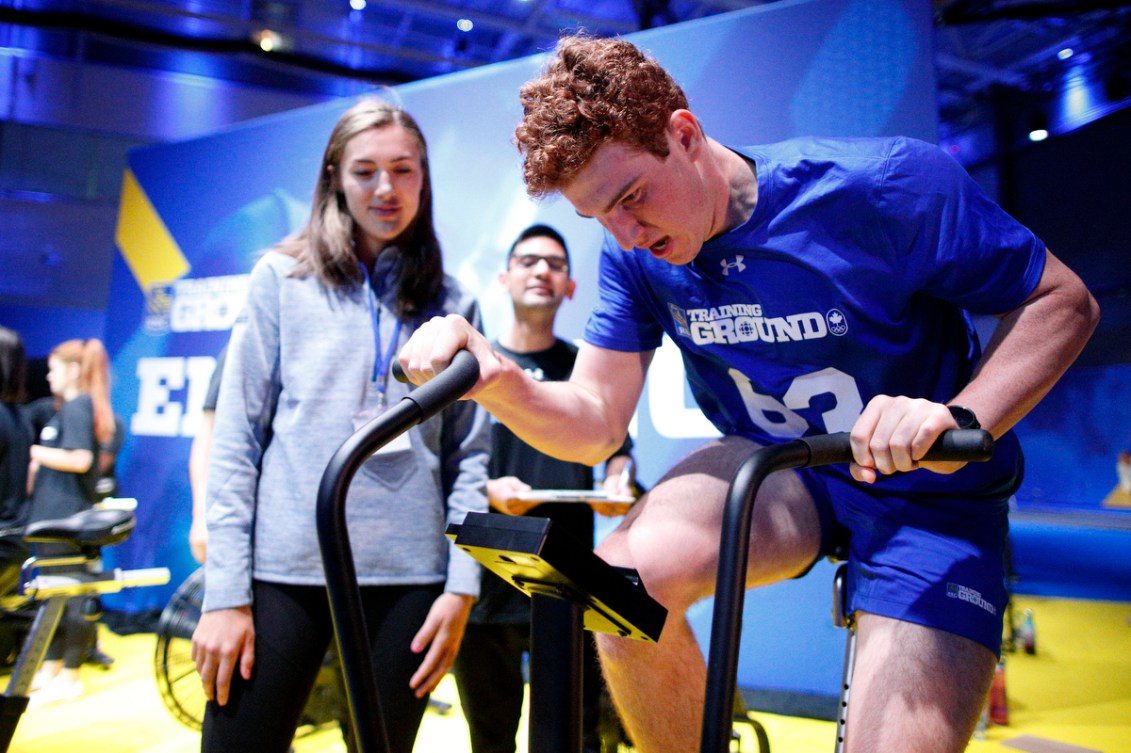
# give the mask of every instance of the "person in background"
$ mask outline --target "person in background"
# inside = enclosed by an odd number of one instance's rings
[[[97,503],[117,495],[118,487],[116,472],[116,459],[125,438],[125,427],[123,419],[114,413],[114,431],[109,441],[99,446],[97,455],[98,477],[94,487]],[[22,410],[32,429],[34,436],[38,436],[51,419],[61,408],[64,402],[62,395],[54,393],[25,403]],[[97,636],[85,655],[83,663],[106,669],[112,668],[115,659],[101,650]],[[83,596],[85,603],[83,609],[88,616],[101,613],[101,603],[98,596]]]
[[[110,439],[99,447],[97,464],[99,476],[95,486],[96,494],[100,501],[118,496],[119,489],[117,476],[116,461],[125,439],[126,434],[124,420],[118,415],[114,413],[114,432]]]
[[[27,366],[24,344],[16,331],[0,326],[0,596],[10,594],[18,588],[22,567],[31,553],[23,539],[24,526],[28,513],[28,474],[33,436],[30,425],[22,411],[25,396]],[[0,664],[11,665],[18,655],[26,636],[26,626],[21,622],[0,619]]]
[[[524,694],[522,659],[530,646],[530,600],[522,592],[489,571],[484,572],[480,598],[472,610],[464,643],[453,667],[463,711],[468,723],[473,753],[514,753]],[[506,269],[498,278],[512,300],[514,319],[512,325],[493,345],[538,381],[568,380],[578,347],[555,336],[554,323],[561,304],[573,296],[576,284],[570,274],[569,255],[564,238],[552,227],[539,223],[523,230],[507,252]],[[591,465],[561,461],[537,451],[515,436],[505,425],[496,422],[492,426],[492,449],[487,490],[492,511],[510,515],[531,515],[549,518],[591,547],[595,531],[593,511],[588,505],[573,503],[537,503],[518,499],[522,493],[537,489],[593,490],[595,474]],[[583,685],[583,740],[586,753],[601,750],[597,731],[602,684],[594,646],[588,636],[584,644]],[[627,440],[605,463],[604,489],[613,496],[632,496],[631,441]],[[628,505],[600,503],[599,511],[622,515]]]
[[[191,650],[208,700],[200,745],[203,751],[285,753],[334,633],[314,519],[318,488],[328,461],[348,437],[407,394],[412,387],[389,378],[393,355],[423,320],[454,313],[479,324],[478,302],[445,272],[432,218],[432,193],[426,144],[420,128],[407,112],[386,103],[365,98],[342,115],[331,132],[322,160],[308,225],[262,256],[251,271],[246,306],[229,342],[216,412],[207,482],[205,595]],[[460,401],[389,443],[366,461],[353,478],[348,494],[349,524],[371,651],[392,753],[410,753],[429,695],[451,667],[479,586],[479,565],[444,537],[445,526],[486,507],[489,417],[475,405]]]
[[[601,292],[568,383],[536,382],[465,322],[451,316],[420,329],[399,358],[410,380],[423,384],[464,347],[477,356],[481,378],[469,394],[527,442],[564,459],[594,463],[622,442],[663,335],[679,346],[693,396],[723,436],[697,449],[665,474],[597,548],[612,565],[633,568],[669,615],[657,644],[597,634],[603,671],[629,735],[640,753],[688,753],[700,747],[706,664],[685,614],[691,605],[714,592],[723,504],[736,468],[759,446],[826,432],[849,431],[854,463],[770,474],[754,506],[746,583],[750,588],[800,576],[848,534],[849,612],[855,612],[859,635],[845,743],[849,753],[920,750],[960,753],[974,731],[996,667],[1006,598],[1004,563],[1008,500],[1021,481],[1022,457],[1012,427],[1038,403],[1079,354],[1099,319],[1098,305],[1080,280],[1038,238],[990,200],[955,160],[934,145],[906,138],[834,139],[801,138],[771,145],[727,146],[708,136],[681,89],[659,64],[626,40],[563,37],[543,72],[520,89],[524,115],[515,132],[530,195],[562,194],[579,215],[596,219],[606,230],[598,283]],[[988,463],[927,462],[923,456],[945,430],[981,427],[997,439]],[[968,312],[995,315],[1000,323],[982,348]]]
[[[61,518],[89,509],[99,501],[96,486],[99,475],[98,458],[99,448],[114,441],[115,423],[109,397],[109,364],[104,345],[97,339],[73,339],[60,344],[49,353],[47,378],[53,395],[62,404],[39,432],[37,443],[30,448],[30,471],[32,494],[28,523]],[[84,692],[78,671],[95,646],[98,624],[84,617],[85,598],[75,598],[68,601],[43,665],[33,684],[32,703],[43,704],[74,698]],[[32,548],[40,555],[65,553],[73,550],[64,544],[37,544]],[[74,572],[83,572],[81,565]]]
[[[20,334],[10,329],[0,326],[0,531],[17,529],[22,530],[28,514],[28,475],[30,460],[30,447],[33,435],[31,427],[21,409],[25,397],[26,375],[26,359],[24,346]]]
[[[62,404],[62,400],[53,395],[47,395],[29,401],[22,406],[22,411],[33,432],[33,436],[37,436],[50,419],[57,413]]]
[[[206,493],[206,485],[216,408],[227,349],[226,344],[218,354],[202,406],[197,428],[191,445],[188,469],[192,499],[192,516],[189,534],[189,545],[193,557],[200,564],[204,564],[207,548],[207,528],[205,515]]]

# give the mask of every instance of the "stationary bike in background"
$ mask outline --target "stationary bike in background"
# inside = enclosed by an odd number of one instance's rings
[[[19,721],[28,703],[31,684],[43,661],[69,599],[117,592],[125,588],[167,584],[171,575],[167,568],[102,571],[101,548],[123,542],[134,530],[136,501],[110,498],[97,507],[64,518],[40,521],[27,527],[0,532],[0,621],[6,629],[9,655],[16,653],[7,688],[0,697],[0,753],[7,751]],[[66,544],[72,549],[71,553],[33,556],[29,544]],[[82,572],[74,572],[75,566],[82,566]]]

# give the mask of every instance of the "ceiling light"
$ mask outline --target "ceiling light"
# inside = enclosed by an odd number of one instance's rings
[[[252,42],[258,46],[263,52],[289,52],[294,48],[293,39],[279,32],[269,29],[263,29],[253,32],[251,38]]]
[[[1028,137],[1031,142],[1039,142],[1047,139],[1049,135],[1048,127],[1048,120],[1044,113],[1035,113],[1029,118],[1028,131]]]
[[[1074,51],[1071,47],[1066,47],[1057,52],[1057,56],[1059,60],[1066,60],[1070,58],[1074,55]]]
[[[469,19],[463,18],[457,21],[456,25],[459,30],[463,32],[468,32],[472,30],[474,26],[473,22]]]
[[[259,33],[256,41],[261,49],[266,52],[270,52],[276,49],[279,45],[279,35],[268,29],[264,29]]]

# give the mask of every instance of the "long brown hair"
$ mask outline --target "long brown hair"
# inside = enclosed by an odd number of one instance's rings
[[[81,365],[78,386],[79,391],[90,396],[93,404],[95,437],[100,445],[110,442],[116,431],[109,393],[110,383],[108,357],[103,343],[97,339],[72,339],[59,344],[51,351],[50,356],[68,364],[75,363]]]
[[[346,144],[357,135],[370,129],[398,126],[412,134],[420,148],[423,177],[418,214],[394,244],[399,250],[397,309],[398,315],[417,313],[438,295],[442,284],[443,269],[440,245],[433,224],[433,196],[426,144],[423,134],[415,120],[404,110],[381,100],[365,97],[344,113],[333,128],[324,152],[314,193],[310,220],[303,229],[277,246],[277,250],[295,257],[298,262],[294,275],[314,274],[330,287],[346,287],[361,283],[363,278],[353,246],[358,230],[336,179]]]

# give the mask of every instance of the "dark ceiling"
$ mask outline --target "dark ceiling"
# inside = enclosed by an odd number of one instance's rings
[[[621,34],[764,4],[755,0],[354,0],[357,10],[345,0],[0,0],[0,25],[9,30],[0,44],[27,54],[203,74],[266,86],[343,96],[358,82],[396,84],[542,52],[553,46],[560,30],[581,28],[598,35]],[[1073,77],[1095,82],[1101,94],[1090,98],[1089,120],[1125,104],[1131,93],[1131,11],[1127,2],[1112,0],[989,0],[954,0],[934,3],[937,76],[942,140],[962,138],[964,133],[992,127],[994,104],[1050,100],[1060,95]],[[474,25],[465,32],[456,27],[464,18]],[[1075,53],[1065,60],[1057,55],[1068,48]],[[1082,123],[1077,121],[1058,125],[1061,131]]]

